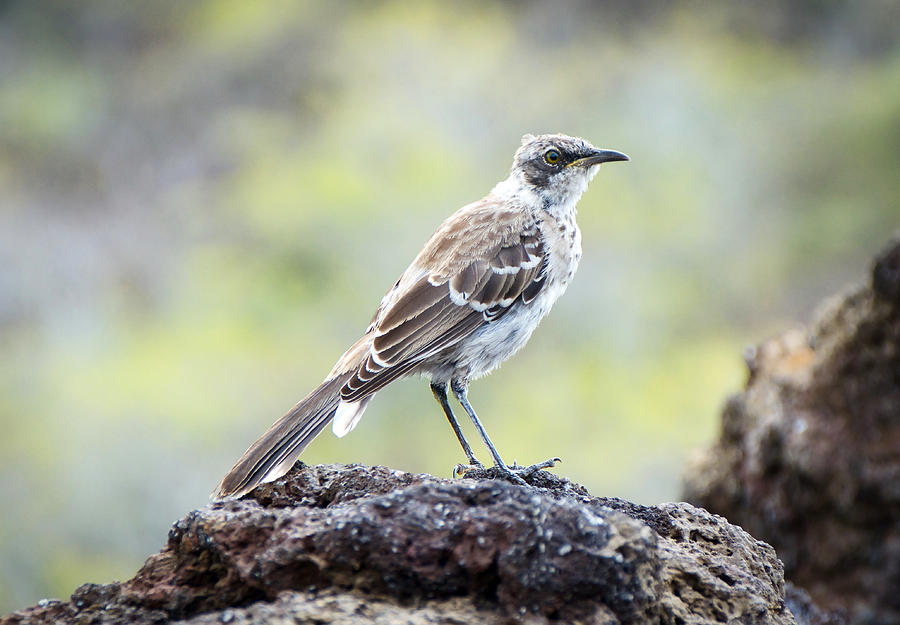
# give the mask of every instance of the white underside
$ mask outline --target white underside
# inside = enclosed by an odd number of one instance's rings
[[[439,383],[447,383],[456,377],[463,377],[471,381],[488,374],[524,346],[539,323],[565,289],[565,284],[554,281],[529,306],[520,306],[492,324],[483,326],[463,341],[449,349],[447,353],[429,363],[431,367],[428,373],[433,381]]]

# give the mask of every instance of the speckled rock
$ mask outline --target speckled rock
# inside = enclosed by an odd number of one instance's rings
[[[31,623],[117,623],[156,624],[182,620],[191,623],[581,623],[590,624],[796,623],[786,604],[781,564],[770,547],[723,519],[686,503],[647,507],[618,500],[591,497],[584,488],[544,472],[531,477],[532,486],[522,487],[500,480],[489,470],[469,473],[466,479],[449,480],[357,465],[298,466],[282,480],[261,487],[242,500],[211,504],[186,516],[172,527],[166,548],[150,557],[135,577],[125,583],[81,586],[68,601],[49,601],[0,619],[3,625]]]

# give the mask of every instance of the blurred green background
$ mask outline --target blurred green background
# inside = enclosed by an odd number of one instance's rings
[[[80,582],[126,579],[163,544],[169,524],[198,505],[250,442],[317,383],[366,325],[379,299],[442,219],[504,178],[522,133],[566,132],[630,154],[633,162],[603,167],[579,206],[585,253],[578,277],[524,351],[470,393],[502,454],[525,463],[561,455],[559,471],[596,493],[650,503],[678,498],[680,474],[690,451],[713,440],[722,399],[744,381],[743,347],[807,317],[818,299],[863,276],[868,259],[900,221],[900,4],[892,1],[700,2],[244,2],[0,1],[0,613],[72,591]],[[425,382],[408,379],[379,394],[352,435],[337,441],[327,430],[302,457],[307,462],[363,462],[444,475],[463,457]]]

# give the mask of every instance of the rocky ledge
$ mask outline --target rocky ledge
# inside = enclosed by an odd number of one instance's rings
[[[647,507],[619,500],[591,497],[584,488],[545,472],[533,475],[530,486],[520,487],[498,479],[488,469],[453,480],[356,465],[297,466],[285,478],[260,488],[241,500],[211,504],[186,516],[172,527],[164,550],[150,557],[133,578],[123,583],[81,586],[68,601],[47,601],[0,619],[0,623],[159,624],[179,620],[193,625],[219,623],[385,623],[436,624],[581,623],[587,624],[796,623],[816,622],[816,610],[801,593],[785,590],[782,566],[773,549],[726,520],[684,502]]]

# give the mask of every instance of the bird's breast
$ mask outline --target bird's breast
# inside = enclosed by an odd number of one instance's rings
[[[541,225],[544,246],[549,252],[548,256],[547,281],[556,284],[557,289],[546,289],[555,296],[550,303],[560,296],[574,276],[579,264],[582,253],[581,234],[573,215],[557,219],[544,221]]]

